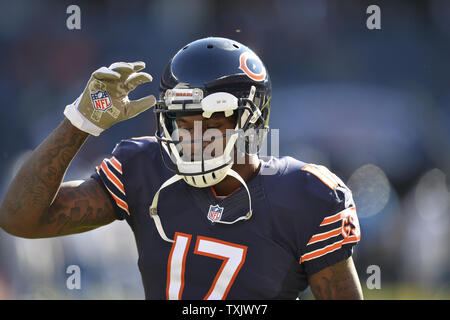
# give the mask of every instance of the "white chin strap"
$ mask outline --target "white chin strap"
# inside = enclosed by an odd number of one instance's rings
[[[174,183],[184,178],[180,175],[175,175],[163,183],[156,193],[154,197],[151,205],[149,211],[150,216],[154,221],[158,232],[162,239],[173,244],[174,240],[168,238],[164,231],[162,226],[161,221],[157,213],[157,207],[159,195],[161,190]],[[249,209],[248,213],[230,222],[226,221],[216,221],[216,223],[228,224],[232,224],[238,221],[242,220],[246,220],[250,219],[252,215],[251,198],[249,190],[246,183],[239,174],[230,168],[225,175],[229,175],[237,179],[245,188],[247,192],[249,201]]]

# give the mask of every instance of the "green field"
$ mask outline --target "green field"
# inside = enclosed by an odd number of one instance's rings
[[[370,290],[366,288],[363,288],[364,299],[369,300],[450,300],[450,285],[443,285],[438,288],[422,288],[416,285],[410,284],[390,284],[386,285],[382,285],[381,289],[374,289]],[[309,290],[301,299],[310,300],[314,298]]]

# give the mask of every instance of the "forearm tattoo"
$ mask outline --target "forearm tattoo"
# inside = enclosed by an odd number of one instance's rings
[[[363,299],[362,291],[356,271],[354,267],[353,260],[349,258],[325,269],[310,277],[310,287],[316,299],[321,300],[338,299],[342,300],[347,299]]]
[[[69,165],[72,160],[89,135],[72,126],[68,120],[64,120],[35,150],[22,166],[18,173],[13,180],[6,194],[1,206],[1,220],[4,225],[10,223],[18,226],[19,222],[31,225],[50,223],[58,227],[56,233],[65,233],[75,222],[90,225],[102,220],[106,208],[111,209],[111,203],[103,203],[99,206],[93,206],[89,200],[94,198],[99,187],[95,181],[89,182],[91,186],[83,193],[82,188],[77,188],[71,193],[62,191],[60,199],[53,204],[56,195]]]

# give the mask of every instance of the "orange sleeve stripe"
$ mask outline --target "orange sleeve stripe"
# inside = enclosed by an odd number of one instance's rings
[[[338,212],[337,214],[324,218],[320,225],[321,226],[327,225],[338,221],[341,220],[341,212]]]
[[[345,239],[336,242],[321,249],[319,249],[303,255],[300,260],[299,262],[300,264],[303,262],[318,258],[341,248],[343,244],[345,244],[359,241],[360,240],[360,236],[352,236]]]
[[[314,235],[310,240],[307,245],[308,245],[321,241],[326,240],[333,237],[338,236],[340,233],[341,235],[341,227],[340,227],[324,233]]]
[[[126,211],[127,214],[130,215],[128,206],[126,202],[122,200],[117,196],[104,184],[104,185],[110,194],[113,198],[117,205],[119,207],[125,211]],[[97,174],[101,175],[100,174],[101,166],[96,166]],[[103,166],[103,163],[102,164]]]
[[[130,215],[128,206],[126,202],[122,200],[118,197],[104,184],[104,185],[110,194],[111,195],[118,206],[125,211],[126,211],[127,214]],[[96,169],[98,174],[100,175],[100,166],[97,166]]]
[[[123,185],[121,181],[111,172],[107,166],[105,161],[103,161],[101,165],[101,168],[102,170],[110,181],[124,194],[125,194],[125,190]]]
[[[109,160],[113,167],[121,174],[122,174],[122,166],[120,162],[114,157],[111,157]]]
[[[300,264],[303,262],[317,258],[326,254],[334,251],[342,247],[342,244],[343,240],[339,240],[341,241],[336,242],[321,249],[316,250],[306,254],[301,257]]]
[[[119,207],[123,209],[129,214],[128,207],[127,203],[126,203],[116,196],[110,191],[111,194],[114,199]]]
[[[349,207],[351,208],[347,208],[339,212],[334,215],[324,218],[321,224],[319,225],[322,226],[327,225],[338,221],[341,219],[342,219],[343,214],[348,210],[356,210],[356,207]]]

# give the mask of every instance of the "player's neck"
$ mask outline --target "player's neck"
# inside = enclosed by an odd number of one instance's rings
[[[249,181],[253,178],[258,175],[261,165],[261,161],[257,157],[252,159],[250,162],[250,158],[246,155],[245,163],[241,164],[235,163],[231,168],[240,175],[245,182]],[[228,176],[220,182],[212,187],[214,190],[217,196],[228,196],[242,186],[242,185],[238,180],[231,176]]]

